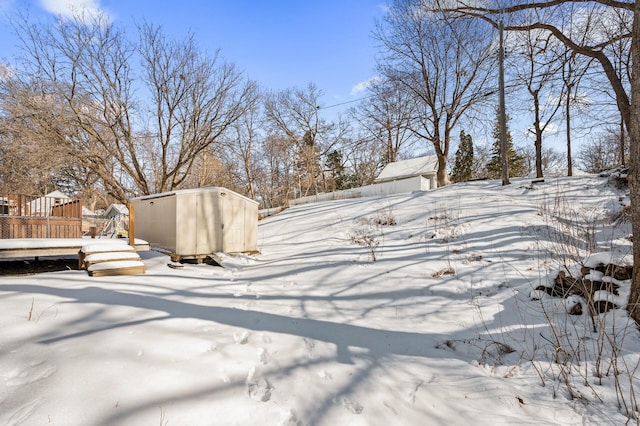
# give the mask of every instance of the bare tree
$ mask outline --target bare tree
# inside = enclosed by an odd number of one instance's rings
[[[263,136],[259,131],[264,123],[261,107],[261,94],[257,83],[252,83],[247,86],[246,107],[244,114],[231,125],[222,142],[223,152],[229,166],[229,171],[233,177],[234,187],[239,188],[239,192],[248,196],[252,199],[256,199],[256,170],[257,166],[255,156],[258,150],[260,140]],[[209,152],[209,156],[215,156],[215,152]],[[206,151],[213,151],[212,147]]]
[[[556,76],[562,64],[556,60],[553,45],[558,42],[547,31],[539,30],[533,30],[522,32],[516,32],[513,53],[509,55],[510,61],[510,67],[516,80],[524,85],[531,100],[531,110],[533,114],[532,132],[535,139],[535,170],[537,178],[543,178],[542,153],[543,149],[542,145],[544,132],[549,128],[564,99],[563,92],[564,86],[557,83]]]
[[[545,171],[556,169],[564,168],[566,159],[564,157],[564,153],[557,150],[552,147],[547,147],[542,149],[541,161],[543,173]],[[531,146],[529,144],[516,147],[516,152],[523,158],[525,169],[523,173],[526,176],[536,172],[536,160],[537,155],[535,146]]]
[[[474,148],[474,154],[472,166],[472,179],[489,179],[489,173],[487,170],[487,165],[491,159],[492,155],[492,145],[489,141],[485,143],[475,143]]]
[[[123,203],[132,195],[165,191],[180,187],[190,173],[195,160],[204,149],[218,141],[225,130],[243,114],[246,93],[241,74],[216,56],[209,57],[198,49],[192,35],[179,42],[169,41],[159,28],[148,25],[140,27],[140,42],[130,42],[125,33],[101,16],[79,14],[69,21],[61,19],[40,25],[31,25],[26,18],[19,22],[17,29],[23,43],[23,60],[20,75],[24,82],[33,85],[41,99],[52,99],[54,115],[42,108],[31,110],[39,114],[39,123],[66,153],[78,159],[81,165],[97,175],[107,193]],[[142,59],[144,74],[140,76],[134,62]]]
[[[576,54],[563,45],[564,50],[561,54],[562,62],[562,80],[564,85],[565,101],[564,99],[565,119],[566,152],[567,176],[573,176],[572,134],[572,107],[584,108],[584,105],[581,100],[580,88],[585,75],[591,65],[592,59],[581,56]]]
[[[197,156],[214,143],[220,141],[225,131],[243,115],[249,105],[255,102],[253,83],[245,84],[241,74],[234,66],[221,60],[218,53],[210,58],[197,48],[193,35],[181,42],[175,42],[167,39],[159,27],[146,25],[141,28],[142,43],[140,51],[145,66],[147,86],[151,89],[153,108],[149,111],[155,122],[150,129],[158,145],[154,151],[159,151],[161,155],[159,174],[155,176],[155,191],[159,192],[179,187],[189,174]]]
[[[396,81],[378,79],[372,83],[368,91],[372,94],[364,100],[356,109],[352,110],[352,115],[371,139],[379,141],[384,150],[383,164],[397,161],[400,151],[410,145],[415,140],[411,125],[417,112],[415,98],[408,93],[401,84]]]
[[[294,165],[295,161],[295,147],[291,144],[287,138],[273,134],[267,136],[261,145],[261,150],[262,156],[259,162],[258,169],[261,178],[256,180],[256,191],[262,203],[263,207],[268,208],[283,206],[287,205],[287,200],[294,197],[295,179]]]
[[[346,128],[342,122],[329,122],[321,118],[319,112],[321,108],[320,99],[322,92],[313,84],[309,84],[306,89],[288,89],[275,93],[266,94],[265,107],[265,113],[274,130],[281,134],[289,143],[295,147],[295,170],[297,182],[297,196],[307,195],[311,192],[315,193],[327,189],[322,166],[326,157],[342,140]]]
[[[383,54],[380,66],[387,78],[398,83],[416,100],[417,110],[412,129],[416,135],[432,144],[439,161],[437,173],[438,185],[446,185],[448,181],[446,169],[452,133],[461,118],[477,103],[486,98],[485,87],[492,70],[490,59],[493,55],[491,32],[484,23],[471,19],[451,20],[432,3],[419,0],[396,0],[392,5],[383,23],[379,23],[374,36],[380,43]]]
[[[58,157],[48,158],[54,147],[47,138],[43,138],[35,132],[27,133],[25,130],[32,126],[30,118],[30,113],[21,108],[21,102],[14,102],[15,86],[9,80],[1,80],[0,85],[0,136],[0,193],[5,193],[15,192],[31,194],[43,194],[49,191],[53,186],[54,177],[63,166]]]
[[[600,64],[612,89],[619,110],[630,139],[630,160],[629,175],[631,206],[631,220],[634,238],[633,243],[634,270],[628,308],[630,315],[636,322],[640,323],[640,266],[640,222],[640,2],[627,2],[615,0],[597,0],[588,4],[578,0],[557,0],[545,1],[541,0],[507,6],[485,7],[458,1],[451,7],[446,8],[450,13],[467,17],[474,16],[497,26],[497,17],[507,15],[513,20],[505,29],[525,31],[537,29],[545,29],[574,52],[594,59]],[[563,31],[563,22],[539,19],[540,15],[534,12],[542,10],[557,11],[546,17],[573,16],[573,8],[581,9],[581,16],[590,11],[591,22],[600,23],[594,27],[616,29],[616,32],[595,31],[594,37],[578,40],[569,32]],[[615,44],[624,39],[631,39],[630,47],[631,71],[630,89],[628,92],[608,53],[607,47]],[[632,22],[631,28],[628,24],[612,25],[613,22]]]
[[[619,165],[618,151],[619,137],[617,129],[610,129],[607,131],[599,134],[583,144],[578,153],[578,159],[583,170],[590,173],[597,173],[607,169],[611,169]]]
[[[353,186],[362,186],[372,184],[385,163],[385,156],[381,154],[385,152],[384,145],[381,146],[381,140],[377,138],[373,138],[368,131],[357,136],[351,149],[347,151],[347,159],[353,172]]]

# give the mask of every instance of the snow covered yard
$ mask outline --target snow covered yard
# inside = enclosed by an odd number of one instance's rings
[[[508,188],[495,181],[458,184],[429,192],[328,202],[294,207],[259,223],[259,256],[224,256],[224,268],[202,265],[168,268],[169,258],[157,252],[141,252],[147,271],[146,275],[91,278],[83,271],[64,271],[25,276],[0,277],[0,425],[108,425],[155,424],[168,425],[402,425],[624,424],[627,420],[625,409],[634,406],[640,341],[623,308],[597,316],[598,331],[593,332],[589,315],[568,316],[568,300],[550,297],[532,301],[529,294],[571,259],[586,259],[592,251],[614,252],[618,257],[630,254],[629,229],[611,219],[622,211],[623,195],[605,177],[556,178],[535,186],[517,178]],[[628,294],[628,282],[622,282],[620,298]]]

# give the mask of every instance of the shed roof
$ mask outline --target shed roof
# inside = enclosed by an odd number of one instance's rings
[[[69,196],[61,192],[61,191],[56,190],[54,191],[49,193],[44,196],[44,197],[49,198],[68,199],[72,199]]]
[[[434,154],[433,156],[426,156],[389,163],[385,166],[378,176],[375,181],[380,182],[412,177],[417,176],[433,175],[437,173],[438,162],[437,158]]]
[[[232,194],[236,197],[243,199],[243,200],[257,204],[259,204],[258,202],[247,197],[243,195],[223,187],[204,187],[200,188],[187,189],[175,190],[161,193],[148,195],[137,197],[132,199],[132,201],[136,201],[152,199],[165,197],[170,196],[182,195],[194,193],[217,192],[223,194],[228,193]]]

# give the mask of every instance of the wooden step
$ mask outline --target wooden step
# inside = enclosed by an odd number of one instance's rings
[[[112,243],[103,243],[95,242],[83,246],[78,254],[78,265],[80,269],[86,269],[85,259],[88,255],[102,253],[111,253],[118,252],[135,253],[136,249],[131,246],[126,244]]]
[[[132,260],[126,260],[124,261],[107,261],[93,264],[88,267],[87,270],[90,276],[95,277],[122,275],[130,275],[145,274],[145,266],[143,262]]]
[[[95,253],[89,254],[84,257],[83,265],[80,266],[85,269],[94,264],[99,263],[105,262],[124,261],[140,261],[140,257],[137,253],[133,252],[109,252],[105,253]]]

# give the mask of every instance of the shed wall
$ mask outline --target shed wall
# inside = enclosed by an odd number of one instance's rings
[[[199,256],[219,252],[257,252],[258,203],[222,188],[217,188],[209,190],[177,192],[163,197],[135,200],[136,235],[150,242],[152,246],[160,247],[180,256]]]
[[[177,233],[180,231],[177,226],[176,203],[176,196],[167,196],[152,199],[134,200],[136,221],[136,235],[147,241],[153,246],[172,252],[176,252],[177,248]]]
[[[195,238],[196,243],[194,249],[196,254],[208,254],[223,251],[223,200],[218,191],[208,191],[195,194],[194,214],[192,215],[196,220],[196,224],[193,230],[196,233]]]

